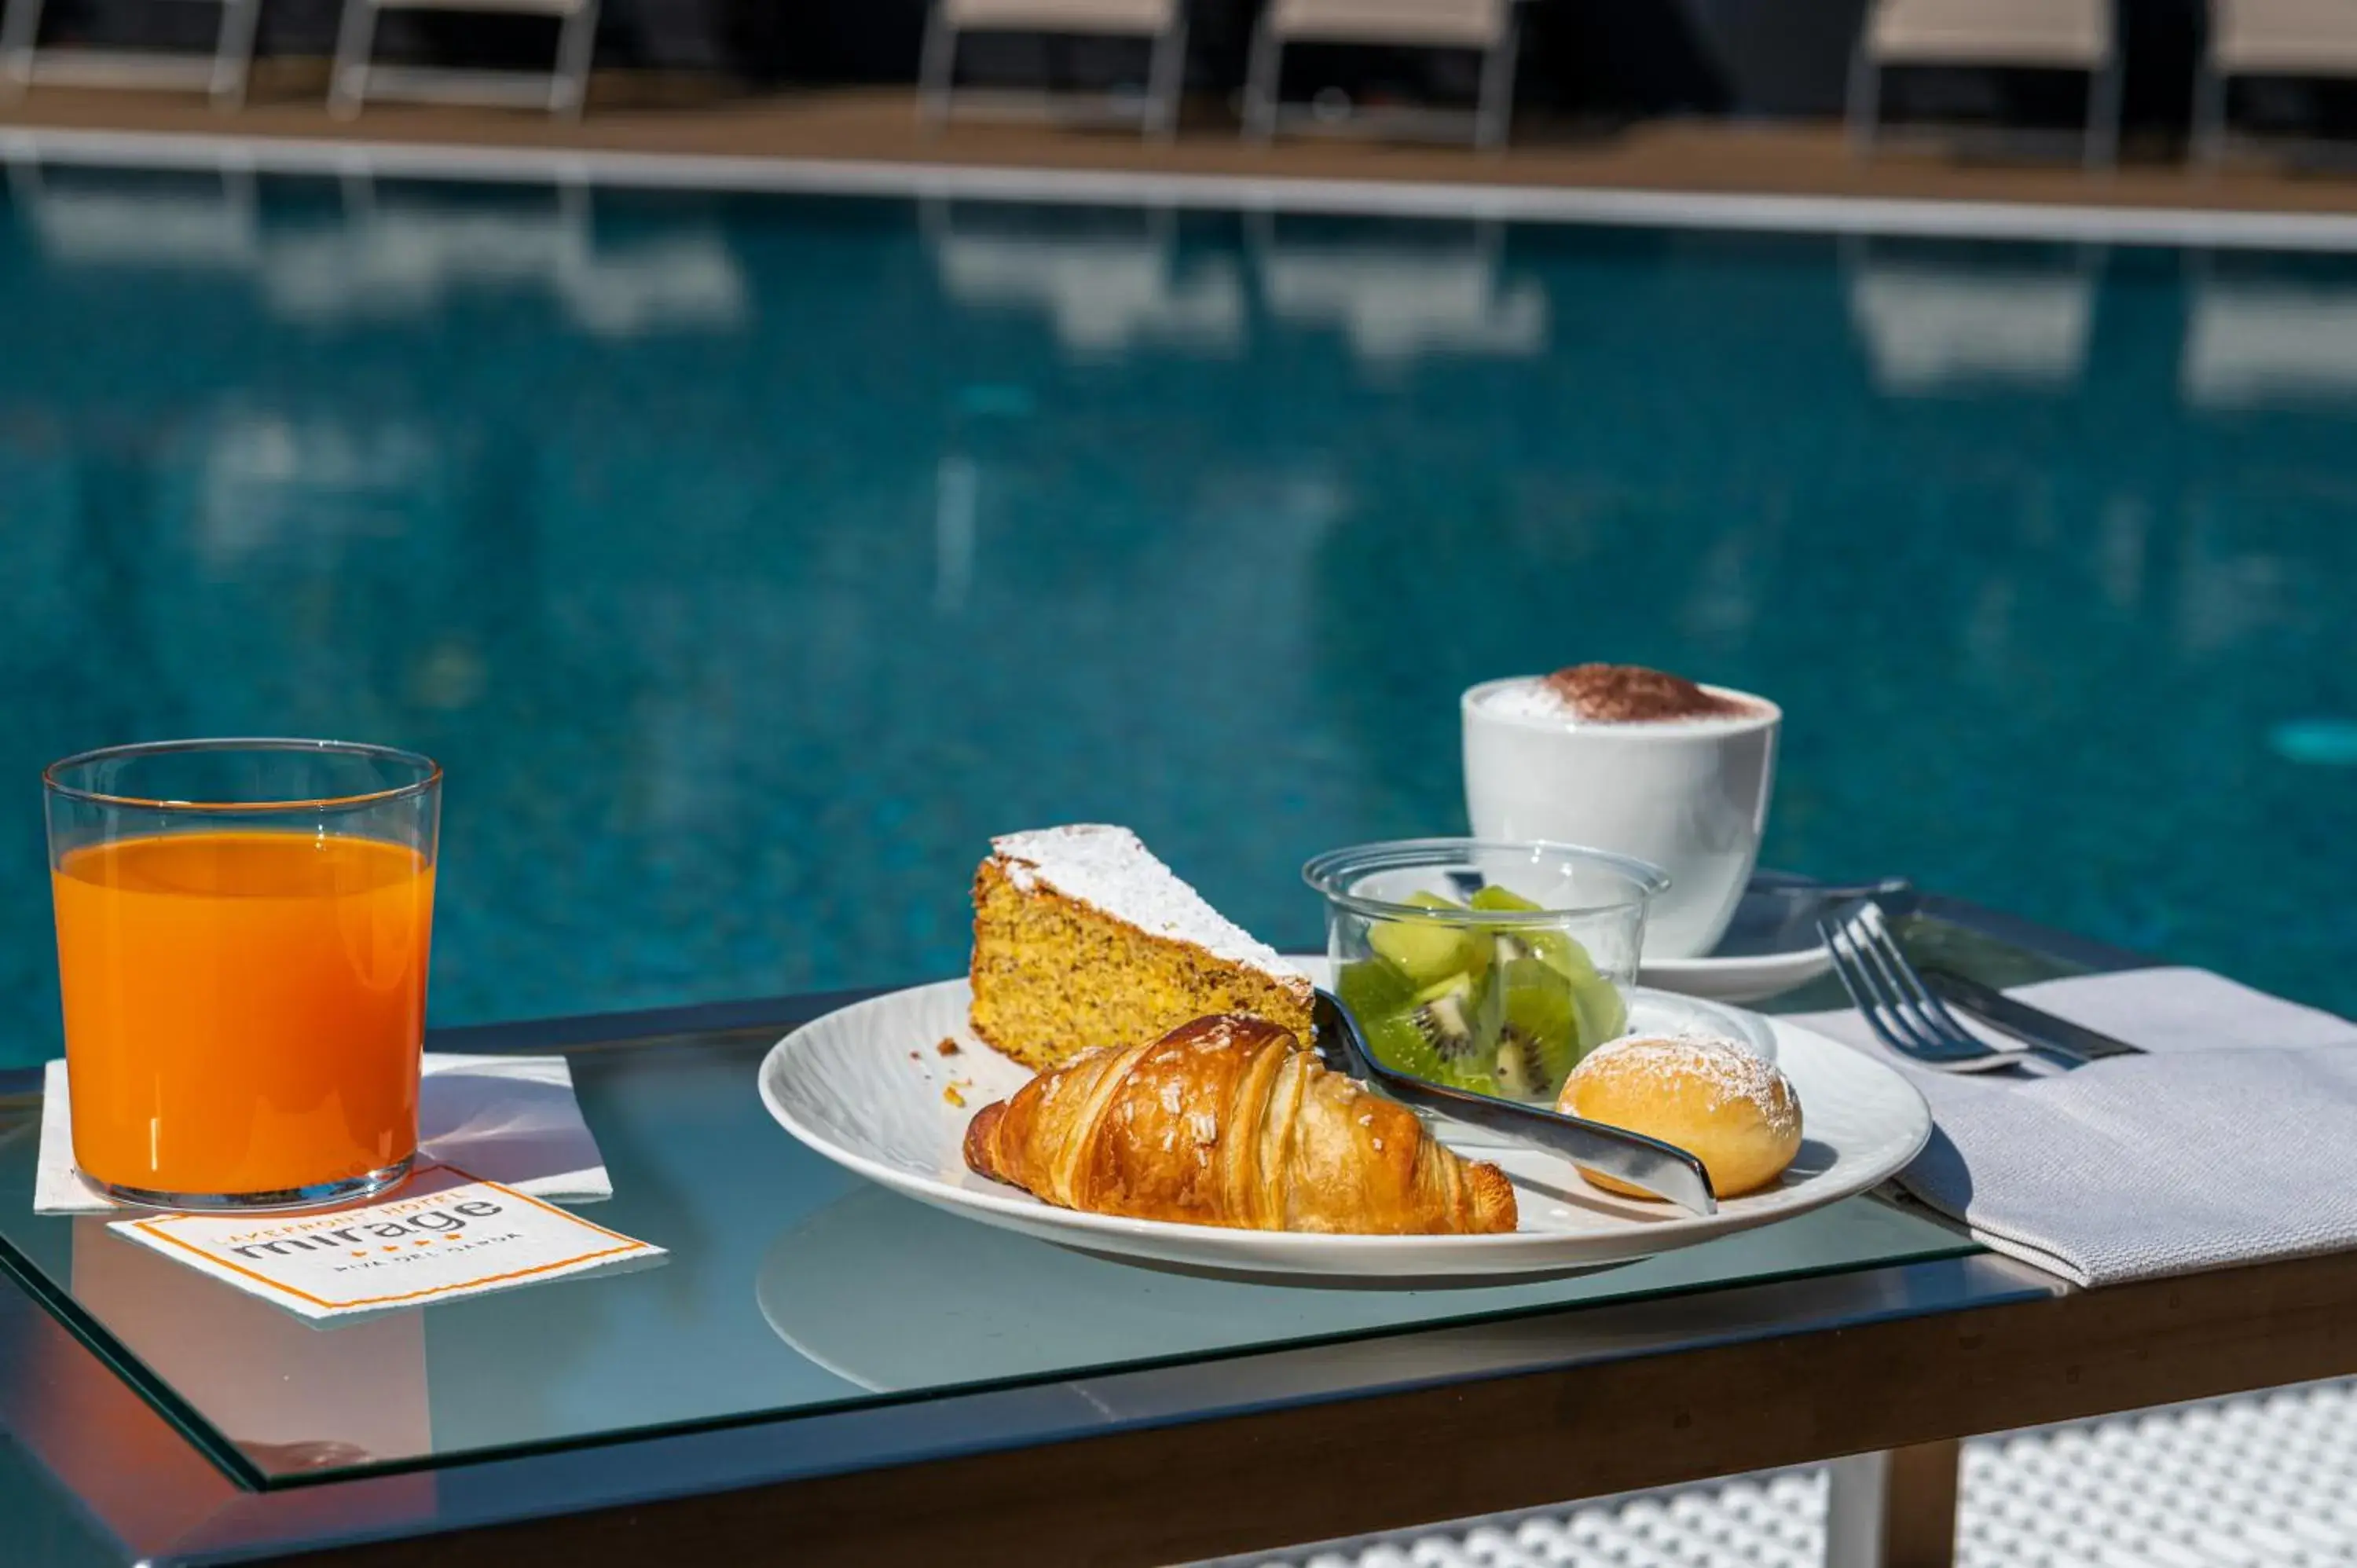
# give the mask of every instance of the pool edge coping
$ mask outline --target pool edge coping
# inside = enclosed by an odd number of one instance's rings
[[[0,126],[0,156],[89,165],[494,181],[522,179],[674,189],[1260,210],[1683,229],[2307,251],[2357,251],[2357,214],[1827,195],[1759,194],[1521,184],[1331,178],[550,147],[229,134],[204,134],[17,125]]]

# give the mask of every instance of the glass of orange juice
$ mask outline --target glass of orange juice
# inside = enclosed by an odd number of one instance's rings
[[[44,770],[75,1162],[87,1180],[123,1202],[187,1210],[285,1208],[342,1201],[379,1193],[404,1179],[414,1163],[442,770],[428,757],[387,747],[307,740],[242,739],[158,743],[85,752]]]

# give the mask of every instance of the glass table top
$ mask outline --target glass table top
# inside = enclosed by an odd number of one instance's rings
[[[662,1265],[317,1326],[110,1233],[102,1217],[38,1217],[30,1213],[38,1101],[0,1101],[0,1259],[231,1474],[257,1486],[593,1442],[678,1427],[779,1418],[855,1405],[1561,1308],[1959,1255],[1977,1249],[1956,1230],[1871,1197],[1641,1262],[1540,1282],[1454,1289],[1343,1289],[1223,1281],[1110,1262],[958,1219],[874,1187],[808,1152],[772,1122],[755,1094],[755,1069],[780,1029],[770,1026],[590,1047],[572,1055],[578,1097],[613,1177],[615,1197],[584,1208],[587,1219],[669,1250]],[[1946,961],[2009,983],[2061,969],[2042,957],[1933,928]],[[1786,1005],[1829,1005],[1821,983]]]

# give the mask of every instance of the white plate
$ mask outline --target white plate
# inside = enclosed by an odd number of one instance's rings
[[[1928,1138],[1932,1121],[1921,1097],[1895,1071],[1839,1044],[1781,1022],[1747,1016],[1750,1028],[1768,1028],[1803,1105],[1804,1142],[1800,1155],[1777,1187],[1724,1201],[1715,1217],[1692,1216],[1665,1204],[1615,1197],[1588,1187],[1566,1160],[1534,1149],[1504,1147],[1490,1133],[1442,1125],[1443,1141],[1501,1165],[1516,1185],[1522,1227],[1514,1233],[1483,1236],[1317,1236],[1178,1224],[1063,1210],[968,1171],[962,1157],[963,1132],[974,1111],[1021,1088],[1030,1071],[976,1043],[965,1027],[969,993],[963,980],[903,990],[841,1009],[790,1034],[766,1056],[758,1079],[763,1102],[788,1131],[823,1157],[895,1190],[974,1220],[1092,1251],[1197,1268],[1261,1274],[1377,1277],[1432,1282],[1561,1273],[1649,1255],[1802,1213],[1867,1188],[1903,1167]],[[1660,1027],[1681,1015],[1715,1023],[1729,1012],[1642,990],[1632,998],[1632,1021]],[[959,1043],[955,1056],[936,1054],[943,1038]]]

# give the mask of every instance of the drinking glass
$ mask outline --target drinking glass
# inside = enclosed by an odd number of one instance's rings
[[[294,739],[216,739],[128,746],[85,753],[55,763],[43,772],[75,1162],[86,1179],[122,1202],[190,1211],[288,1208],[367,1197],[401,1181],[414,1163],[442,772],[431,758],[383,746]]]

